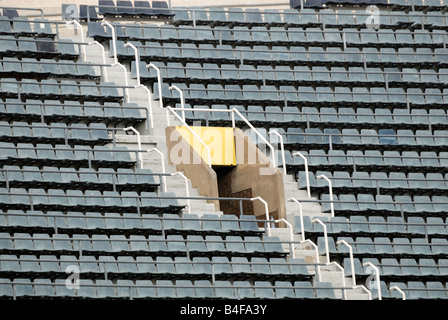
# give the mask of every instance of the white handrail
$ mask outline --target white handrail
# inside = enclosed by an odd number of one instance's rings
[[[330,263],[329,247],[328,244],[327,227],[326,226],[320,219],[316,218],[311,221],[313,223],[317,222],[322,225],[322,226],[324,230],[324,235],[325,247],[326,257],[327,263]]]
[[[84,34],[82,25],[76,20],[74,19],[66,22],[67,24],[71,24],[75,25],[81,30],[80,35],[81,33],[81,42],[84,43]],[[81,46],[82,57],[83,61],[86,61],[86,55],[85,46]]]
[[[88,45],[92,45],[94,44],[99,46],[102,52],[103,64],[102,68],[103,80],[106,82],[108,82],[108,78],[107,69],[104,65],[108,64],[107,63],[106,60],[105,50],[103,45],[97,41],[96,40],[89,43],[88,44]]]
[[[141,145],[141,138],[140,134],[134,127],[130,126],[131,127],[123,128],[123,132],[124,130],[126,132],[131,130],[132,131],[137,135],[138,149],[140,151],[142,150]],[[143,168],[142,160],[140,154],[140,152],[137,152],[137,159],[139,166],[139,168]]]
[[[258,200],[260,201],[264,204],[265,210],[266,221],[267,220],[269,220],[269,213],[268,204],[264,199],[259,196],[249,199],[252,201]],[[271,236],[270,224],[269,223],[265,224],[267,225],[266,232],[267,230],[267,236]]]
[[[125,101],[128,102],[130,101],[129,92],[129,86],[127,74],[127,70],[126,70],[125,66],[118,62],[112,65],[113,66],[118,66],[122,68],[124,73],[125,85],[124,93],[125,95]]]
[[[302,241],[306,240],[305,239],[304,225],[303,220],[303,214],[302,205],[298,200],[294,198],[291,198],[287,200],[290,202],[294,202],[298,204],[299,206],[299,214],[301,229]]]
[[[318,246],[315,243],[308,239],[304,240],[299,242],[302,244],[305,243],[305,242],[310,244],[314,249],[315,253],[316,264],[317,276],[317,281],[321,282],[320,267],[319,262],[320,264],[320,262],[318,250]]]
[[[284,143],[282,135],[275,130],[270,130],[268,134],[273,134],[278,136],[280,140],[281,153],[283,166],[283,173],[286,177],[287,173],[285,159],[284,147]]]
[[[136,68],[137,76],[137,87],[140,86],[140,71],[139,67],[140,59],[139,53],[137,47],[131,43],[128,42],[124,44],[124,47],[131,47],[134,51]]]
[[[159,97],[159,105],[161,109],[163,109],[163,105],[162,90],[161,83],[162,85],[162,78],[160,68],[153,64],[154,63],[150,63],[146,65],[146,68],[152,68],[156,70],[159,86],[158,85]]]
[[[353,250],[351,245],[349,244],[344,240],[341,240],[337,241],[337,243],[338,245],[343,244],[347,246],[349,248],[350,262],[352,273],[352,279],[353,287],[356,287],[356,279],[354,265]]]
[[[165,162],[163,153],[158,149],[157,148],[154,148],[147,150],[147,153],[154,151],[158,153],[160,155],[161,159],[162,169],[162,173],[164,174],[166,173],[165,166]],[[163,191],[166,192],[167,192],[166,177],[167,176],[162,176],[163,184]]]
[[[292,259],[295,259],[295,250],[293,242],[294,240],[294,236],[293,227],[286,219],[282,218],[282,219],[275,220],[275,223],[277,223],[281,221],[285,223],[288,227],[289,231],[290,244],[291,248],[291,253]]]
[[[328,262],[327,265],[331,265],[332,264],[336,266],[341,272],[342,283],[342,287],[344,288],[346,287],[345,278],[345,273],[343,268],[339,263],[332,261],[334,262]],[[345,289],[341,289],[343,290],[343,296],[344,300],[347,300],[347,293]]]
[[[395,290],[401,293],[402,297],[402,300],[406,300],[406,296],[403,290],[397,286],[393,286],[389,288],[391,289],[389,290]]]
[[[179,92],[180,96],[181,105],[182,113],[182,117],[185,123],[186,119],[185,110],[185,100],[183,91],[181,89],[174,85],[173,85],[169,87],[169,90],[173,90],[173,89]]]
[[[208,163],[209,167],[212,167],[211,154],[210,148],[208,146],[191,128],[173,109],[170,106],[166,106],[167,110],[171,111],[182,123],[193,135],[193,136],[199,140],[202,145],[206,148],[208,155]],[[167,113],[167,118],[169,119],[168,115]],[[168,122],[168,126],[169,124],[169,120],[167,120]],[[202,153],[200,156],[202,157]]]
[[[272,164],[275,169],[277,167],[276,163],[275,154],[275,150],[273,146],[265,139],[251,123],[242,115],[238,109],[234,108],[230,109],[234,112],[236,112],[251,129],[255,131],[255,132],[262,140],[271,150],[272,158]]]
[[[148,105],[147,109],[149,114],[150,120],[150,125],[151,129],[154,129],[154,121],[152,105],[151,92],[146,86],[139,84],[141,85],[134,87],[137,88],[143,88],[147,93],[148,101]],[[149,132],[148,133],[149,135]]]
[[[379,300],[382,300],[381,291],[380,279],[379,272],[379,268],[375,266],[372,262],[368,261],[363,264],[363,266],[367,266],[367,265],[373,268],[375,272],[376,280],[377,283],[378,297]]]
[[[317,176],[317,179],[325,179],[328,183],[329,187],[330,201],[331,201],[330,204],[331,216],[334,217],[334,209],[333,196],[332,183],[330,179],[326,176],[322,174],[322,175]]]
[[[112,42],[114,54],[114,64],[117,64],[118,62],[116,47],[116,38],[115,27],[111,25],[108,21],[104,21],[101,23],[101,27],[102,26],[106,25],[107,26],[111,29],[112,35]]]
[[[301,157],[304,161],[305,167],[306,180],[307,188],[308,197],[312,198],[311,197],[310,185],[309,178],[308,162],[307,158],[300,152],[299,151],[292,153],[292,157],[294,157],[297,155]]]
[[[186,197],[189,197],[190,197],[188,185],[188,179],[183,173],[179,172],[174,172],[176,173],[172,173],[171,176],[179,175],[184,179],[185,183]],[[191,214],[191,210],[190,199],[188,198],[187,201],[188,213]]]

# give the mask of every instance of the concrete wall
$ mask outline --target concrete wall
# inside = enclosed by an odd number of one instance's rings
[[[176,165],[176,170],[183,172],[188,179],[190,179],[193,187],[198,189],[201,196],[208,197],[219,197],[217,177],[216,173],[193,149],[193,148],[180,134],[173,126],[170,126],[165,129],[168,152],[168,160],[170,164]],[[216,210],[220,210],[218,200],[211,200],[208,202],[216,204],[215,205]],[[183,163],[179,163],[178,158],[183,158]]]
[[[284,194],[283,179],[282,175],[278,170],[273,168],[269,160],[249,139],[240,128],[234,128],[237,165],[228,172],[226,181],[231,184],[226,187],[226,193],[231,194],[250,189],[253,197],[261,196],[268,204],[269,213],[276,218],[285,218],[286,214]],[[166,132],[169,160],[169,164],[175,164],[178,171],[182,171],[191,181],[193,187],[197,188],[202,196],[211,197],[219,197],[219,184],[216,172],[211,168],[203,160],[193,149],[189,144],[175,129],[175,127],[167,127]],[[260,219],[266,219],[266,211],[263,203],[257,200],[253,202],[253,214]],[[215,203],[217,210],[220,206],[218,201],[208,201]]]
[[[272,167],[270,161],[266,158],[265,154],[258,149],[248,138],[241,129],[235,128],[235,141],[237,160],[237,167],[231,172],[232,178],[231,177],[232,184],[231,188],[233,192],[238,192],[242,190],[251,189],[254,197],[259,196],[268,202],[269,212],[276,218],[285,218],[286,214],[283,181],[283,176],[278,170]],[[254,201],[254,215],[261,219],[265,219],[265,207],[261,201]]]

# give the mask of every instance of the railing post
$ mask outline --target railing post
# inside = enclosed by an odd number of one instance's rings
[[[255,132],[261,139],[270,149],[272,154],[272,165],[275,169],[277,167],[276,162],[275,154],[275,150],[273,146],[266,140],[252,124],[244,117],[238,109],[234,108],[232,108],[232,113],[234,112],[238,114],[238,115],[251,129],[255,131]]]
[[[84,37],[83,27],[82,26],[77,20],[74,19],[66,22],[68,24],[72,24],[77,26],[80,30],[81,38],[81,42],[83,43],[85,42]],[[85,46],[83,45],[81,50],[82,52],[82,57],[83,61],[86,61],[86,55]]]
[[[349,248],[350,262],[351,267],[352,271],[352,279],[353,287],[357,286],[356,285],[356,281],[354,265],[353,253],[352,246],[348,244],[345,240],[341,240],[337,241],[337,243],[338,245],[343,244],[347,246]]]
[[[147,150],[147,153],[154,151],[158,153],[159,154],[161,158],[162,172],[164,174],[166,173],[165,167],[165,163],[164,156],[162,152],[156,148],[152,148],[152,149]],[[163,183],[163,191],[166,192],[167,192],[166,179],[166,177],[164,176],[161,179]]]
[[[269,134],[274,134],[278,136],[280,140],[281,153],[283,166],[283,173],[286,177],[287,173],[285,159],[284,147],[284,143],[282,135],[275,130],[271,130],[270,129]]]
[[[334,208],[333,197],[332,184],[330,179],[324,175],[320,175],[316,177],[318,178],[316,179],[324,179],[328,182],[329,186],[330,200],[331,201],[330,204],[331,216],[334,217]]]
[[[343,296],[344,300],[347,300],[347,293],[345,287],[346,289],[345,276],[344,270],[343,268],[339,263],[335,262],[332,262],[327,264],[332,264],[336,266],[341,272],[342,284],[343,290],[342,288]]]
[[[185,180],[185,184],[186,196],[189,197],[190,197],[188,185],[188,179],[183,173],[179,172],[174,172],[176,173],[172,173],[171,176],[179,175]],[[191,210],[190,199],[187,199],[187,201],[188,213],[191,214]]]
[[[170,90],[174,90],[173,89],[179,92],[180,96],[182,112],[182,117],[185,123],[186,119],[185,112],[185,100],[183,92],[181,89],[174,85],[173,85],[169,87]]]
[[[269,213],[268,204],[264,199],[259,196],[249,199],[252,201],[258,200],[262,202],[263,203],[265,208],[265,212],[266,220],[269,220]],[[271,236],[270,224],[268,222],[267,225],[267,229],[266,227],[267,236]]]
[[[148,104],[147,111],[149,114],[149,127],[152,129],[154,129],[154,120],[152,106],[151,92],[150,91],[146,86],[139,84],[141,85],[134,87],[137,88],[142,88],[147,92]],[[147,124],[148,135],[150,132],[150,131]]]
[[[315,252],[316,266],[317,281],[320,282],[321,282],[320,265],[319,266],[320,261],[319,257],[318,248],[316,244],[310,240],[308,239],[307,239],[300,242],[301,244],[306,242],[307,243],[308,243],[313,247]]]
[[[305,239],[305,235],[303,219],[303,214],[302,205],[298,200],[294,198],[289,198],[288,201],[297,203],[299,206],[299,214],[301,229],[302,241],[306,240]]]
[[[111,25],[110,22],[106,21],[104,21],[100,24],[103,26],[105,25],[107,26],[111,29],[112,35],[112,42],[114,54],[114,65],[118,63],[117,57],[116,44],[116,35],[114,26]]]
[[[287,225],[289,230],[290,244],[291,245],[290,250],[291,258],[294,259],[295,259],[295,250],[293,242],[294,241],[294,237],[293,226],[287,220],[282,218],[282,219],[275,220],[275,223],[279,222],[283,222]]]
[[[169,106],[166,107],[167,111],[167,119],[168,117],[168,111],[172,112],[175,117],[181,121],[184,125],[193,135],[205,148],[207,150],[208,158],[208,166],[211,167],[212,167],[211,153],[209,146],[199,137],[195,131],[191,129],[191,128],[175,111]],[[201,153],[201,159],[202,157],[202,151]],[[168,125],[169,127],[169,122]]]
[[[325,246],[326,256],[327,264],[331,263],[330,262],[329,248],[328,243],[327,229],[326,225],[319,219],[317,218],[310,221],[313,223],[317,222],[322,225],[322,226],[324,230],[324,234]]]
[[[307,189],[308,197],[312,198],[311,197],[310,185],[309,178],[308,161],[306,157],[301,153],[297,151],[297,152],[292,153],[292,157],[294,157],[297,155],[301,157],[304,161],[305,169],[306,179]]]
[[[367,265],[374,269],[375,273],[377,287],[378,293],[378,299],[381,300],[382,300],[381,292],[381,288],[380,281],[379,271],[378,267],[376,267],[373,263],[369,261],[364,263],[363,266],[367,266]]]
[[[130,126],[131,127],[123,128],[123,131],[127,132],[127,131],[131,130],[137,135],[138,149],[140,151],[142,150],[141,145],[141,139],[140,134],[134,127]],[[140,153],[138,151],[137,156],[138,154],[137,158],[138,164],[140,168],[143,168],[143,164],[142,162]]]
[[[124,47],[131,47],[134,51],[136,68],[137,76],[137,87],[140,86],[140,68],[139,64],[140,60],[139,53],[137,47],[131,43],[127,42],[129,43],[124,44]]]
[[[152,63],[146,65],[147,69],[152,68],[156,70],[159,86],[158,85],[159,97],[159,105],[162,110],[163,108],[162,89],[161,85],[163,80],[162,80],[160,68],[155,65]]]
[[[95,41],[89,43],[89,45],[93,45],[94,44],[99,46],[102,52],[103,64],[104,65],[106,65],[107,64],[106,59],[104,46],[102,44],[95,40]],[[108,80],[107,68],[104,66],[102,66],[102,72],[104,81],[107,82]]]
[[[393,290],[395,290],[401,293],[402,297],[402,300],[406,300],[406,296],[403,290],[397,286],[394,286],[390,287],[391,292]]]

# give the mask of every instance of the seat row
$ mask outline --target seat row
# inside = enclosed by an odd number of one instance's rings
[[[167,1],[152,1],[152,7],[151,2],[147,1],[139,1],[135,2],[124,0],[117,0],[115,5],[115,0],[98,0],[98,13],[104,17],[115,17],[119,16],[124,17],[149,17],[168,18],[174,15],[169,7]]]
[[[174,199],[157,198],[156,194],[151,194],[155,197],[151,201],[161,209],[159,213],[140,215],[136,213],[125,212],[120,214],[115,212],[89,212],[68,211],[65,215],[63,211],[9,210],[2,212],[2,216],[0,221],[3,231],[18,230],[29,233],[38,233],[46,230],[50,234],[56,230],[70,235],[75,233],[111,235],[120,234],[128,236],[141,235],[165,235],[170,234],[181,235],[187,239],[191,239],[195,246],[205,252],[204,241],[222,241],[222,237],[229,235],[244,237],[261,237],[261,232],[256,221],[251,215],[242,215],[238,218],[233,215],[212,216],[206,215],[200,218],[195,213],[180,216],[174,213],[167,213],[170,209],[169,205],[176,203]]]
[[[18,99],[7,98],[3,101],[0,101],[0,113],[4,121],[23,121],[28,123],[39,122],[50,124],[57,123],[58,126],[79,122],[83,123],[96,122],[100,122],[109,125],[115,125],[122,124],[126,125],[139,123],[148,117],[147,109],[139,106],[135,103],[104,102],[103,104],[99,101],[85,101],[82,103],[76,100],[66,100],[62,101],[56,100],[45,100],[25,99],[25,102]]]
[[[160,184],[156,182],[157,173],[154,174],[151,169],[134,169],[117,168],[116,172],[113,168],[99,168],[97,171],[92,168],[80,168],[77,170],[74,168],[62,168],[45,166],[41,169],[36,166],[26,166],[22,168],[18,166],[6,165],[0,171],[0,185],[3,187],[33,189],[57,189],[66,190],[70,189],[87,190],[105,190],[110,191],[115,190],[119,192],[124,191],[134,191],[138,192],[145,191],[151,192],[156,190]]]
[[[3,233],[1,239],[2,246],[1,251],[11,254],[36,254],[42,251],[55,254],[77,254],[81,251],[89,255],[147,255],[155,257],[162,256],[221,256],[272,257],[283,257],[288,253],[283,251],[281,242],[278,237],[266,237],[262,239],[255,236],[248,236],[244,237],[229,235],[224,238],[217,236],[190,236],[185,239],[180,235],[169,235],[165,237],[161,235],[150,235],[146,237],[142,235],[131,235],[127,239],[126,235],[115,234],[108,235],[94,234],[90,235],[73,233],[72,237],[64,237],[55,235],[42,234],[14,233],[11,238],[7,233]],[[285,258],[282,263],[285,264]]]
[[[412,280],[405,282],[398,280],[388,282],[390,287],[397,287],[401,289],[404,293],[406,299],[411,300],[432,299],[430,300],[445,299],[447,298],[446,282],[441,281],[437,280],[424,282],[416,280]],[[396,290],[388,290],[387,286],[385,281],[380,281],[380,288],[382,296],[386,299],[398,299],[402,300],[403,298],[402,294]],[[375,289],[376,296],[378,296],[377,291]]]
[[[234,8],[213,8],[207,9],[199,7],[193,8],[184,8],[176,12],[171,23],[177,26],[184,25],[233,26],[238,25],[251,27],[260,26],[316,26],[331,25],[361,27],[365,26],[367,19],[371,16],[369,12],[361,9],[347,10],[343,8],[324,8],[317,6],[322,10],[314,10],[308,7],[309,1],[303,1],[305,9],[298,10],[286,10],[273,9],[261,10],[252,8],[248,9]],[[420,23],[420,19],[424,19],[426,25],[435,25],[437,26],[445,21],[444,16],[444,12],[441,12],[442,6],[437,2],[438,6],[428,7],[424,7],[430,10],[423,12],[411,11],[405,15],[403,11],[386,11],[382,12],[382,27],[390,28],[403,27],[415,27]],[[372,2],[366,0],[364,4],[387,5],[386,0]],[[300,1],[296,1],[298,6],[300,6]],[[337,1],[341,3],[345,1]]]
[[[394,238],[421,238],[425,237],[431,240],[435,238],[448,238],[448,233],[446,227],[447,225],[445,217],[428,217],[425,219],[419,216],[409,216],[405,219],[400,216],[381,216],[377,215],[365,216],[356,215],[352,216],[340,216],[328,218],[318,217],[326,226],[327,233],[334,236],[345,236],[352,237],[361,236],[373,238],[379,238],[383,237]],[[294,232],[298,234],[304,232],[306,236],[310,236],[321,235],[323,231],[321,225],[313,223],[309,216],[303,216],[302,218],[296,217],[294,224]],[[386,197],[377,197],[378,200],[385,200]]]
[[[4,152],[0,158],[1,165],[37,166],[41,167],[46,166],[73,167],[78,169],[82,167],[96,168],[101,167],[109,167],[116,168],[121,167],[128,168],[135,165],[135,161],[131,159],[130,150],[124,147],[116,147],[112,149],[108,146],[100,146],[96,145],[92,148],[89,146],[75,145],[73,148],[67,145],[38,144],[35,146],[29,143],[18,143],[17,145],[11,142],[0,142],[0,146]]]
[[[33,79],[25,79],[18,81],[14,78],[2,78],[1,83],[1,89],[0,94],[5,98],[34,99],[67,101],[65,100],[77,100],[81,102],[88,101],[113,102],[122,101],[124,94],[123,89],[118,87],[114,82],[102,82],[98,85],[95,81],[81,80],[79,83],[74,80],[62,80],[59,82],[54,79],[47,79],[40,81]]]
[[[324,123],[326,128],[339,128],[343,123],[345,129],[355,126],[359,127],[358,132],[362,132],[363,128],[375,128],[378,126],[378,133],[382,134],[386,134],[386,127],[391,126],[388,133],[392,134],[396,131],[405,129],[409,127],[423,129],[423,126],[430,127],[436,127],[445,123],[446,111],[438,108],[422,109],[414,108],[410,110],[399,108],[388,109],[384,108],[376,108],[373,110],[369,108],[357,108],[343,107],[339,108],[331,107],[307,107],[305,106],[300,109],[294,106],[284,107],[266,106],[264,109],[259,106],[248,106],[246,110],[237,106],[232,106],[239,110],[243,115],[247,115],[247,119],[255,124],[260,123],[272,122],[271,127],[275,127],[275,124],[292,123],[296,125],[307,123],[317,125]],[[286,133],[290,130],[286,129]]]
[[[376,148],[387,150],[400,150],[404,151],[411,150],[434,151],[443,151],[439,147],[446,145],[448,136],[448,131],[444,130],[435,130],[434,132],[427,130],[422,130],[400,129],[396,130],[388,129],[382,129],[378,130],[372,129],[362,129],[358,131],[358,129],[332,129],[322,130],[318,128],[306,128],[303,130],[299,128],[285,132],[286,140],[285,144],[289,147],[295,146],[296,148],[305,144],[328,145],[330,142],[335,149],[349,149],[359,145],[360,150],[372,150]]]
[[[105,17],[140,18],[146,19],[151,18],[159,18],[166,19],[171,17],[175,14],[168,7],[167,1],[154,1],[138,0],[134,1],[118,0],[116,5],[113,1],[98,1],[98,6],[92,5],[80,4],[79,6],[75,4],[69,4],[65,3],[61,4],[62,18],[69,21],[73,19],[78,19],[82,21],[98,21],[104,19]]]
[[[409,47],[403,47],[396,50],[392,48],[374,48],[368,47],[364,48],[350,47],[343,49],[336,47],[324,48],[320,46],[293,46],[289,48],[285,46],[276,46],[271,49],[265,45],[243,46],[222,45],[204,44],[197,45],[189,43],[182,44],[149,42],[144,45],[138,41],[133,41],[134,46],[138,47],[140,58],[148,63],[156,61],[169,62],[190,62],[228,64],[268,65],[272,66],[285,65],[293,66],[297,65],[318,66],[354,66],[385,67],[436,68],[445,68],[447,64],[447,56],[446,49],[422,47],[415,48]],[[123,63],[135,60],[135,51],[131,48],[126,48],[124,40],[117,40],[116,45],[117,58]],[[109,55],[114,56],[116,52],[112,49]],[[110,48],[113,48],[112,42],[109,41]]]
[[[3,294],[1,298],[6,299],[28,299],[33,298],[42,299],[52,299],[56,298],[69,299],[145,299],[226,299],[237,300],[242,299],[246,300],[251,299],[336,299],[336,289],[330,282],[319,282],[314,287],[310,281],[297,281],[293,283],[285,281],[275,281],[274,286],[265,281],[256,281],[252,284],[246,280],[234,281],[218,280],[212,283],[208,280],[142,280],[118,279],[116,283],[110,280],[102,280],[80,279],[79,289],[67,289],[64,279],[57,279],[53,281],[47,278],[37,278],[32,281],[26,278],[19,278],[12,281],[2,278],[0,284]]]
[[[12,35],[16,37],[23,36],[39,38],[40,37],[50,38],[54,38],[56,35],[51,24],[51,21],[47,19],[35,19],[31,20],[25,16],[17,16],[12,18],[12,19],[6,16],[0,16],[0,35]]]

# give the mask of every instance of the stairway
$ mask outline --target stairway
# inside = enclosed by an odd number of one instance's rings
[[[293,234],[294,248],[294,258],[303,259],[307,264],[308,272],[313,275],[313,285],[319,282],[325,282],[330,283],[335,288],[334,292],[337,299],[350,300],[369,300],[370,298],[368,292],[358,284],[354,287],[352,278],[345,276],[343,269],[337,262],[331,262],[331,256],[330,259],[330,263],[327,263],[325,255],[319,255],[318,247],[309,240],[302,241],[302,236],[298,234]],[[273,228],[270,235],[279,237],[281,241],[285,242],[283,245],[284,250],[289,252],[292,250],[286,242],[290,241],[290,231],[286,228]],[[348,288],[344,290],[338,289],[339,288]],[[320,264],[317,268],[316,263]]]
[[[144,107],[148,109],[150,104],[152,109],[154,128],[150,128],[148,133],[147,123],[141,123],[135,128],[140,134],[140,142],[142,150],[153,150],[150,152],[142,153],[141,160],[142,169],[149,168],[154,173],[161,173],[176,174],[172,176],[160,177],[166,183],[162,191],[173,193],[181,197],[200,197],[198,189],[192,187],[190,179],[186,182],[182,175],[177,173],[176,167],[168,163],[168,152],[165,134],[165,129],[167,126],[167,114],[166,109],[161,109],[158,101],[153,100],[151,95],[148,101],[148,91],[141,87],[137,87],[138,83],[136,79],[132,79],[129,66],[125,66],[127,72],[120,66],[117,65],[106,68],[108,80],[120,85],[126,85],[136,87],[128,89],[128,102],[133,103],[137,103],[139,107]],[[204,214],[222,214],[222,212],[216,210],[215,205],[204,200],[193,200],[179,199],[178,202],[182,205],[191,205],[184,209],[182,213],[191,213],[200,216]],[[115,142],[117,146],[123,146],[133,150],[138,150],[138,135],[131,130],[126,132],[117,130]],[[103,63],[103,53],[100,46],[96,45],[90,45],[86,47],[86,55],[89,61],[96,63]],[[171,114],[169,116],[170,125],[174,126],[183,124]],[[109,57],[109,50],[105,47],[106,64],[114,64],[113,58]],[[131,157],[134,161],[136,157],[135,153],[131,153]],[[86,38],[85,42],[93,42],[93,39]],[[160,154],[163,153],[163,162]]]

